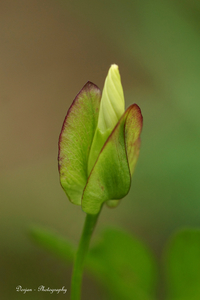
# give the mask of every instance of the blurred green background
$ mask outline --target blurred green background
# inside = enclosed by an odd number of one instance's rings
[[[16,285],[32,288],[42,285],[58,288],[64,286],[69,290],[71,269],[33,244],[28,235],[28,227],[34,223],[50,228],[71,239],[74,243],[78,242],[84,220],[84,214],[80,208],[71,204],[60,187],[57,168],[57,144],[61,126],[70,104],[83,85],[89,80],[102,87],[110,64],[115,63],[119,65],[127,106],[136,102],[141,108],[144,119],[141,152],[132,183],[131,192],[116,209],[103,209],[96,231],[97,235],[105,227],[110,225],[122,228],[140,237],[152,250],[159,260],[162,274],[162,248],[173,231],[182,226],[200,226],[200,79],[200,2],[196,0],[134,0],[80,1],[56,0],[0,1],[0,138],[1,142],[0,153],[1,200],[0,217],[1,230],[0,255],[0,298],[5,300],[16,299],[35,299],[31,293],[25,295],[16,292]],[[103,291],[88,274],[84,277],[83,300],[103,299]],[[69,291],[67,295],[54,295],[37,294],[37,299],[69,299]],[[159,299],[164,299],[164,290],[161,279],[158,295]]]

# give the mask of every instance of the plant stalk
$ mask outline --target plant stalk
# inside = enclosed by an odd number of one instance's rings
[[[86,217],[85,222],[82,233],[77,252],[75,257],[72,275],[71,286],[71,300],[80,300],[81,294],[82,276],[83,274],[84,262],[89,246],[90,240],[96,224],[99,214],[99,213],[95,215],[87,214]]]

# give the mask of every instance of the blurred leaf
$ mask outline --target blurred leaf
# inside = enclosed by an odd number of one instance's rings
[[[156,276],[156,269],[154,261],[148,249],[140,241],[128,234],[120,230],[114,229],[106,229],[102,238],[96,246],[92,248],[88,255],[87,264],[88,267],[104,285],[110,294],[109,299],[138,300],[154,299]]]
[[[165,257],[165,266],[167,278],[168,289],[169,299],[186,300],[200,300],[200,230],[194,229],[186,229],[179,232],[172,237],[166,250]]]
[[[59,236],[55,233],[43,228],[36,226],[35,226],[30,229],[31,236],[35,242],[51,253],[54,254],[65,261],[65,262],[70,263],[73,261],[74,253],[74,248],[72,244],[64,238]]]
[[[154,299],[156,278],[156,267],[152,256],[148,249],[139,241],[137,239],[126,233],[116,229],[106,229],[99,243],[90,250],[86,259],[85,268],[89,270],[106,289],[110,295],[109,300],[114,299],[133,300],[147,300]],[[48,230],[36,226],[31,228],[31,235],[35,242],[51,253],[56,255],[67,263],[72,262],[73,258],[74,250],[73,246],[65,239],[56,235]]]

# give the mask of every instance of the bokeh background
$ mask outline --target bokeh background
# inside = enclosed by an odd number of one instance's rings
[[[67,267],[60,261],[36,246],[29,237],[28,230],[31,224],[37,224],[53,230],[77,243],[80,235],[85,216],[80,208],[71,204],[60,187],[57,166],[57,144],[61,126],[70,104],[83,85],[89,80],[98,85],[101,89],[110,64],[115,63],[119,65],[127,107],[134,102],[140,106],[144,117],[141,152],[132,183],[131,192],[116,209],[103,209],[96,231],[96,236],[105,226],[116,226],[124,229],[137,236],[149,246],[158,260],[162,274],[162,250],[171,233],[178,228],[188,226],[200,226],[200,61],[200,2],[196,0],[130,0],[126,1],[114,0],[101,1],[37,0],[7,0],[0,2],[0,176],[1,183],[0,194],[0,298],[5,300],[16,299],[36,299],[32,293],[24,295],[16,292],[16,285],[32,288],[42,285],[58,288],[64,286],[70,290],[71,265]],[[84,278],[83,299],[103,299],[103,290],[87,273]],[[65,295],[53,295],[37,294],[37,299],[69,299],[69,292]],[[164,290],[161,278],[158,290],[158,299],[164,299]]]

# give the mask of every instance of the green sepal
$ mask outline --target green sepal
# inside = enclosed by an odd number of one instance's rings
[[[97,124],[98,118],[101,95],[101,92],[97,86],[90,82],[87,82],[86,84],[75,98],[65,118],[59,139],[59,153],[58,158],[60,178],[60,182],[70,201],[74,204],[81,205],[81,200],[84,188],[87,182],[88,174],[88,160],[90,149],[93,139]]]
[[[136,104],[132,104],[124,113],[104,145],[94,166],[90,174],[85,188],[83,193],[82,202],[82,210],[89,214],[97,214],[101,207],[102,203],[108,200],[115,200],[123,198],[129,191],[131,183],[131,174],[137,159],[139,151],[139,138],[142,126],[142,117],[140,109]]]
[[[118,206],[120,201],[121,200],[108,200],[107,199],[106,204],[109,208],[114,208]]]
[[[132,176],[134,171],[136,163],[138,159],[140,147],[141,142],[139,137],[135,142],[135,138],[132,139],[132,135],[127,132],[126,137],[127,135],[126,141],[128,158],[130,171]],[[126,124],[126,128],[134,128],[136,136],[139,136],[141,132],[143,119],[142,118],[141,112],[138,106],[136,106],[134,110],[131,111],[132,115],[133,116],[128,119],[129,124]],[[114,207],[118,206],[120,200],[108,200],[107,202],[106,200],[106,205],[111,208],[116,208]]]
[[[143,124],[143,119],[140,108],[137,104],[134,104],[129,107],[131,108],[128,117],[126,121],[125,134],[126,148],[129,166],[131,175],[133,174],[135,167],[139,154],[141,141],[140,140],[140,136]]]

